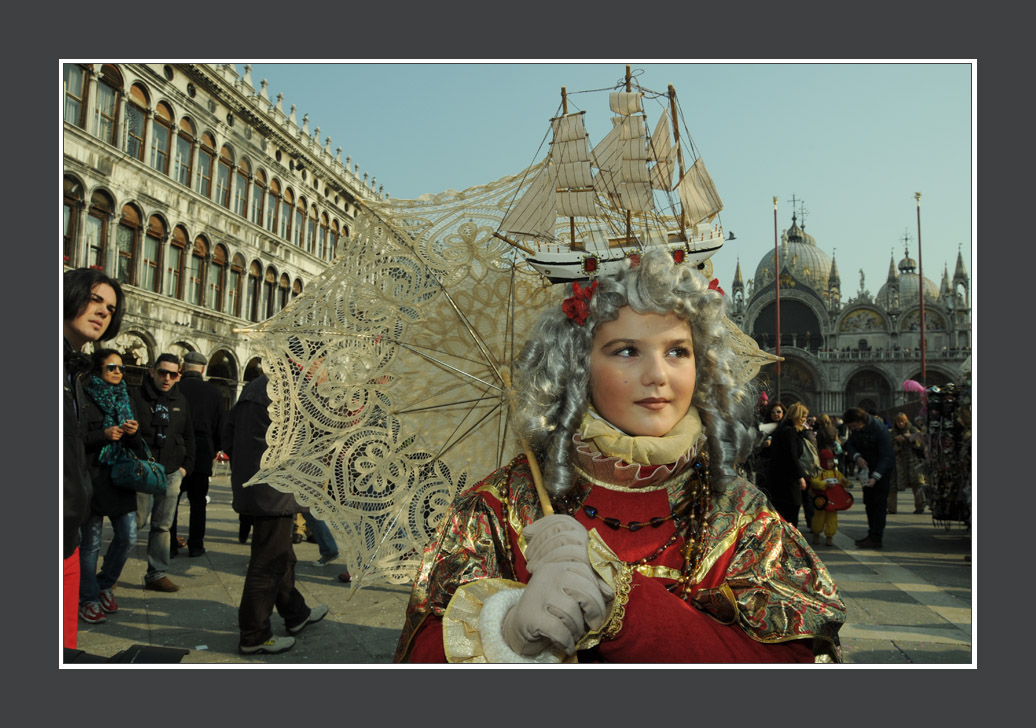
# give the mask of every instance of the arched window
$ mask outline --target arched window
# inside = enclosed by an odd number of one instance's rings
[[[256,322],[259,320],[259,308],[261,277],[262,273],[261,264],[257,261],[253,261],[250,266],[248,271],[247,292],[246,306],[249,320]]]
[[[286,306],[289,300],[290,288],[290,279],[287,274],[282,274],[280,278],[278,289],[279,303],[279,308],[282,309]]]
[[[213,311],[220,312],[224,311],[224,293],[226,281],[227,259],[227,249],[222,245],[217,245],[214,249],[208,272],[207,281],[208,288],[206,298],[208,305]]]
[[[303,238],[305,231],[306,209],[306,204],[304,199],[300,197],[295,211],[294,230],[294,243],[301,248],[304,242]]]
[[[78,232],[79,212],[84,203],[84,192],[82,184],[72,176],[64,176],[63,218],[63,249],[64,263],[73,267],[77,265],[77,252],[76,241]]]
[[[310,252],[322,257],[321,253],[317,252],[317,226],[318,228],[316,205],[311,206],[307,229],[307,250]]]
[[[233,164],[232,152],[225,144],[221,150],[217,171],[216,194],[216,202],[225,208],[230,209],[231,203],[231,196],[230,192]]]
[[[204,282],[208,252],[208,245],[203,237],[199,236],[195,240],[191,255],[186,298],[188,302],[198,306],[204,306]]]
[[[330,234],[330,254],[333,259],[337,254],[337,249],[339,233],[339,229],[337,220],[333,220],[331,225]]]
[[[116,279],[121,283],[135,286],[135,263],[137,255],[137,245],[141,223],[141,214],[131,205],[125,205],[122,209],[122,215],[116,230],[116,245],[118,257],[117,262]]]
[[[328,245],[328,218],[327,213],[322,213],[320,219],[319,242],[319,257],[325,260],[330,257],[330,249]]]
[[[192,161],[193,148],[195,143],[194,130],[192,123],[186,117],[180,120],[179,130],[176,139],[174,170],[174,178],[181,184],[189,188],[191,183]]]
[[[151,167],[165,174],[169,174],[169,166],[172,132],[172,110],[165,102],[158,102],[152,126],[153,131],[151,145]]]
[[[157,293],[160,291],[161,278],[160,273],[161,267],[160,253],[167,234],[165,224],[158,216],[150,216],[148,226],[144,239],[142,262],[142,275],[141,288]]]
[[[198,154],[198,166],[195,185],[195,191],[207,198],[211,197],[213,166],[215,158],[215,141],[212,135],[206,132],[202,134],[201,143]]]
[[[292,288],[292,298],[299,296],[302,292],[302,284],[301,280],[297,278],[294,282]]]
[[[253,193],[251,219],[254,224],[261,226],[263,222],[263,206],[266,193],[266,179],[264,171],[260,170],[255,174]]]
[[[97,91],[94,107],[94,119],[97,137],[112,146],[117,146],[118,112],[123,85],[122,75],[114,65],[106,64],[102,66],[97,85]]]
[[[244,258],[239,254],[235,255],[230,267],[227,290],[226,305],[223,312],[238,317],[242,316],[241,308],[244,280]]]
[[[174,298],[183,299],[183,274],[185,269],[188,247],[188,240],[186,230],[181,226],[176,226],[173,231],[169,249],[168,263],[166,268],[167,280],[166,295]]]
[[[266,271],[263,283],[262,298],[262,319],[268,318],[274,314],[275,292],[277,277],[276,270],[272,267],[268,267]]]
[[[234,213],[242,217],[247,217],[249,184],[250,167],[246,159],[242,159],[236,173],[236,184],[234,190]]]
[[[83,65],[65,63],[63,67],[64,88],[65,92],[64,121],[84,129],[85,123],[86,96],[88,72]]]
[[[113,212],[113,202],[107,194],[98,190],[93,193],[86,223],[85,238],[87,250],[87,266],[104,269],[106,247],[109,221]]]
[[[294,195],[291,189],[286,189],[281,202],[280,227],[280,236],[286,240],[291,240],[292,222],[292,209],[294,205]]]
[[[274,179],[271,181],[266,204],[266,222],[265,226],[268,231],[272,233],[276,233],[276,223],[278,207],[278,203],[280,196],[280,186],[278,180]]]
[[[147,112],[149,101],[145,89],[139,84],[135,84],[131,87],[126,106],[127,133],[126,140],[126,154],[140,161],[144,161]]]

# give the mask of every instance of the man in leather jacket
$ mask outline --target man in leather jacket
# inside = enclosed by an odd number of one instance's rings
[[[140,387],[134,393],[133,407],[138,419],[140,438],[149,446],[151,454],[166,470],[167,486],[164,494],[153,496],[138,493],[137,512],[138,529],[142,529],[150,516],[151,526],[148,539],[148,568],[145,577],[145,588],[153,591],[174,592],[180,589],[167,575],[171,555],[170,532],[183,478],[193,469],[195,460],[195,436],[189,406],[186,399],[176,386],[180,373],[179,357],[169,352],[159,356]]]

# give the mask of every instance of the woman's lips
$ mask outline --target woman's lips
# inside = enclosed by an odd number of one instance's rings
[[[634,402],[638,405],[651,410],[660,410],[669,404],[669,400],[660,398],[648,398]]]

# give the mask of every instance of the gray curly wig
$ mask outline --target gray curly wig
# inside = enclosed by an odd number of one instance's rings
[[[755,398],[751,384],[736,382],[731,374],[732,352],[724,320],[724,299],[692,264],[676,264],[668,250],[656,248],[643,252],[639,266],[626,262],[626,268],[616,275],[598,277],[598,287],[589,304],[590,313],[583,327],[571,321],[558,305],[539,317],[514,365],[514,423],[518,434],[530,445],[542,468],[545,486],[552,495],[564,495],[572,486],[573,474],[569,461],[572,437],[577,431],[589,403],[589,365],[593,336],[598,325],[617,319],[621,307],[629,305],[636,313],[673,313],[690,324],[697,369],[696,386],[692,401],[698,411],[706,433],[713,491],[720,492],[735,475],[734,464],[748,456],[754,440],[750,425]]]

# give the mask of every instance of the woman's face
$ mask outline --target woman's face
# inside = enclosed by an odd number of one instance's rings
[[[112,354],[107,357],[101,367],[101,378],[106,382],[110,384],[117,385],[122,381],[124,372],[123,363],[121,357],[117,354]]]
[[[808,418],[808,412],[804,411],[797,417],[793,423],[795,429],[800,430],[804,429],[806,422]]]
[[[593,405],[599,414],[620,430],[632,436],[661,436],[666,434],[686,415],[691,403],[696,382],[696,366],[690,325],[673,314],[638,313],[626,305],[619,310],[618,319],[599,325],[594,333],[590,358],[590,394]]]
[[[774,407],[770,414],[771,421],[776,422],[780,421],[784,417],[784,412],[783,408],[779,407]]]

